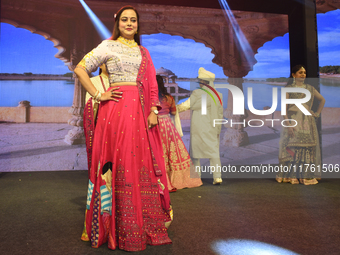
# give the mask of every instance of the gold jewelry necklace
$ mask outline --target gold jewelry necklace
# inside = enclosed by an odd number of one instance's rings
[[[121,36],[119,36],[117,40],[123,44],[126,45],[131,48],[134,47],[138,46],[138,45],[135,41],[134,39],[130,40],[125,38]]]
[[[306,87],[306,84],[304,83],[303,82],[301,86],[296,83],[295,82],[295,87],[299,87],[302,88]]]

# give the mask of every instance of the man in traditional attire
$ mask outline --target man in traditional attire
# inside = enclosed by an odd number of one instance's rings
[[[223,119],[223,115],[222,94],[216,91],[214,87],[215,74],[206,70],[201,67],[198,72],[200,88],[193,91],[189,99],[181,104],[177,106],[178,111],[180,112],[191,109],[190,145],[190,155],[197,171],[201,171],[200,158],[209,158],[210,162],[210,170],[213,174],[213,184],[218,184],[222,183],[221,172],[221,164],[219,152],[219,137],[221,130],[221,125],[214,125],[214,119]],[[206,97],[206,115],[202,114],[202,97]]]

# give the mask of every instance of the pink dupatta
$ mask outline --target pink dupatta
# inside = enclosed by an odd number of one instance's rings
[[[163,208],[170,214],[170,198],[168,189],[167,185],[166,172],[161,138],[159,129],[158,125],[152,128],[153,129],[148,129],[147,117],[149,116],[152,106],[156,106],[160,111],[161,107],[158,97],[158,85],[156,79],[156,72],[150,55],[146,48],[140,46],[141,53],[142,59],[139,71],[137,78],[137,83],[139,94],[144,116],[145,126],[147,128],[151,151],[155,174],[158,178],[159,189]]]

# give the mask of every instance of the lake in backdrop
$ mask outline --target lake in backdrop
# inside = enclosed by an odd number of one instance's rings
[[[0,80],[0,107],[16,107],[20,101],[26,100],[30,102],[31,106],[71,107],[73,102],[74,86],[74,81],[58,80]],[[259,83],[243,82],[243,88],[245,96],[246,109],[248,109],[247,102],[247,87],[253,87],[253,102],[255,108],[261,110],[266,106],[272,107],[272,88],[277,87],[278,89],[278,105],[277,110],[280,110],[281,106],[281,86],[276,86]],[[327,80],[327,86],[320,84],[320,92],[325,97],[326,101],[325,107],[335,107],[340,108],[340,86],[336,86],[340,81],[335,81],[334,86]],[[223,94],[223,104],[226,108],[227,105],[228,89],[216,89]],[[193,86],[193,83],[186,81],[178,81],[179,86],[188,90]],[[228,84],[223,82],[217,82],[221,84]],[[186,100],[184,99],[179,101],[182,102]]]
[[[25,100],[29,101],[31,106],[42,106],[65,107],[72,106],[73,101],[74,87],[74,81],[60,80],[0,80],[0,107],[13,107],[18,106],[19,102]]]

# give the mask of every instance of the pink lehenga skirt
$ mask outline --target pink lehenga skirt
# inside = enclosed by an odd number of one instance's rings
[[[117,248],[129,251],[137,251],[144,250],[147,244],[152,245],[171,244],[165,225],[169,220],[169,214],[162,208],[160,196],[160,186],[154,172],[151,152],[138,91],[136,86],[122,86],[119,90],[123,92],[120,102],[109,101],[101,102],[98,114],[97,123],[94,134],[91,171],[95,171],[96,177],[94,182],[89,181],[85,229],[82,238],[91,240],[91,246],[96,248],[106,242],[111,250]]]
[[[165,161],[166,169],[168,177],[168,189],[171,190],[174,188],[179,189],[197,187],[202,185],[202,182],[197,172],[195,172],[195,169],[188,152],[176,128],[168,115],[160,115],[158,117],[161,135],[163,150]]]

